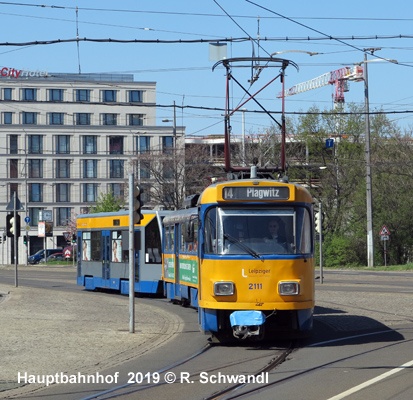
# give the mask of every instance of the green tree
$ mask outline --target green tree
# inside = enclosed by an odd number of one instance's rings
[[[101,193],[99,196],[95,206],[92,206],[89,211],[90,213],[109,212],[115,212],[120,210],[124,207],[124,203],[122,199],[115,197],[112,192],[105,193],[107,194]]]
[[[341,262],[345,265],[367,264],[366,238],[366,198],[365,125],[363,109],[353,104],[346,104],[346,114],[339,108],[333,111],[321,111],[315,106],[293,122],[287,143],[288,175],[291,180],[307,185],[315,200],[315,205],[321,200],[325,217],[324,232],[326,236],[325,264],[334,266]],[[376,262],[383,261],[383,245],[378,234],[384,223],[391,231],[391,239],[388,244],[389,264],[402,264],[411,260],[413,251],[413,211],[411,195],[413,191],[413,175],[412,171],[413,155],[413,136],[411,131],[401,134],[399,128],[381,112],[370,116],[371,138],[371,154],[373,193],[373,215]],[[329,137],[334,139],[334,148],[326,148],[326,141]]]

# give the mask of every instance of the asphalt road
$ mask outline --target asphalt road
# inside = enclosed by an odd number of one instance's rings
[[[351,399],[411,399],[413,394],[412,366],[413,362],[413,273],[388,273],[341,271],[324,271],[324,284],[316,284],[316,301],[314,333],[311,338],[297,343],[295,349],[282,364],[270,371],[265,383],[247,385],[221,397],[227,399],[247,393],[243,398],[262,399]],[[242,344],[235,346],[223,346],[218,353],[208,352],[174,370],[173,364],[196,352],[208,342],[207,338],[198,332],[196,311],[174,305],[162,299],[137,299],[138,308],[155,307],[168,315],[174,314],[182,323],[180,334],[171,334],[170,340],[136,357],[132,357],[116,365],[101,369],[98,364],[93,368],[104,376],[114,377],[117,372],[122,379],[115,384],[70,384],[53,385],[45,389],[24,394],[25,399],[80,399],[93,398],[94,394],[124,384],[132,372],[146,375],[158,372],[163,380],[167,367],[174,371],[189,373],[202,371],[216,359],[217,365],[234,362],[231,367],[222,368],[222,373],[239,376],[248,372],[245,365],[235,363],[244,353],[258,355],[281,343],[265,344],[261,348]],[[72,294],[86,301],[97,300],[104,306],[109,298],[121,305],[128,302],[126,297],[111,294],[86,292],[75,285],[75,270],[71,268],[28,268],[19,270],[19,285],[45,291]],[[179,399],[183,397],[190,399],[205,398],[223,386],[212,382],[201,383],[199,375],[189,382],[171,384],[122,395],[121,399],[152,398]],[[14,285],[14,269],[0,269],[0,285]],[[0,398],[7,398],[9,391],[0,392]],[[135,384],[130,390],[137,390]]]

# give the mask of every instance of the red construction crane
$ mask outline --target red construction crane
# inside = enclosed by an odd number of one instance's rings
[[[284,91],[284,95],[286,97],[331,84],[335,85],[334,104],[340,104],[344,103],[344,92],[348,91],[348,81],[354,81],[358,82],[363,80],[363,66],[356,66],[354,67],[344,67],[339,69],[322,75],[318,77],[296,85],[289,89]],[[283,94],[281,91],[277,97],[277,98],[281,98]]]

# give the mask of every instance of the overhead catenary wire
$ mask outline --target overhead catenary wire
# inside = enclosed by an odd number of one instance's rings
[[[78,7],[78,9],[83,11],[102,12],[136,13],[143,14],[154,14],[175,15],[179,15],[191,17],[197,16],[204,17],[220,18],[227,17],[221,14],[192,12],[181,12],[170,10],[161,11],[147,10],[120,9],[106,8]],[[366,17],[343,17],[331,16],[327,17],[313,16],[292,16],[291,18],[298,20],[339,20],[348,21],[346,20],[355,21],[404,21],[409,22],[413,21],[413,18],[388,18]],[[0,1],[0,4],[8,5],[12,6],[44,8],[73,10],[77,7],[74,6],[62,6],[39,4],[35,4],[11,2]],[[233,15],[234,18],[256,19],[256,16],[246,15]],[[259,16],[263,19],[280,19],[283,17],[275,16]]]

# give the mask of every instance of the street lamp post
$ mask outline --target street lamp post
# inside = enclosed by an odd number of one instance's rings
[[[366,172],[366,203],[367,225],[367,263],[368,267],[374,267],[374,238],[373,234],[372,189],[371,160],[370,126],[369,115],[369,103],[368,80],[367,62],[376,61],[386,61],[398,64],[396,60],[388,59],[379,59],[367,60],[367,53],[364,53],[364,81],[365,103],[365,150]],[[378,49],[365,49],[366,52],[369,51],[372,55]],[[362,63],[357,63],[354,65],[359,65]]]
[[[374,248],[373,227],[372,204],[372,190],[371,167],[371,156],[370,151],[371,147],[370,142],[370,132],[369,109],[368,79],[367,62],[367,55],[365,52],[364,57],[364,81],[365,103],[365,148],[366,170],[366,179],[367,213],[367,262],[368,267],[374,267]]]

